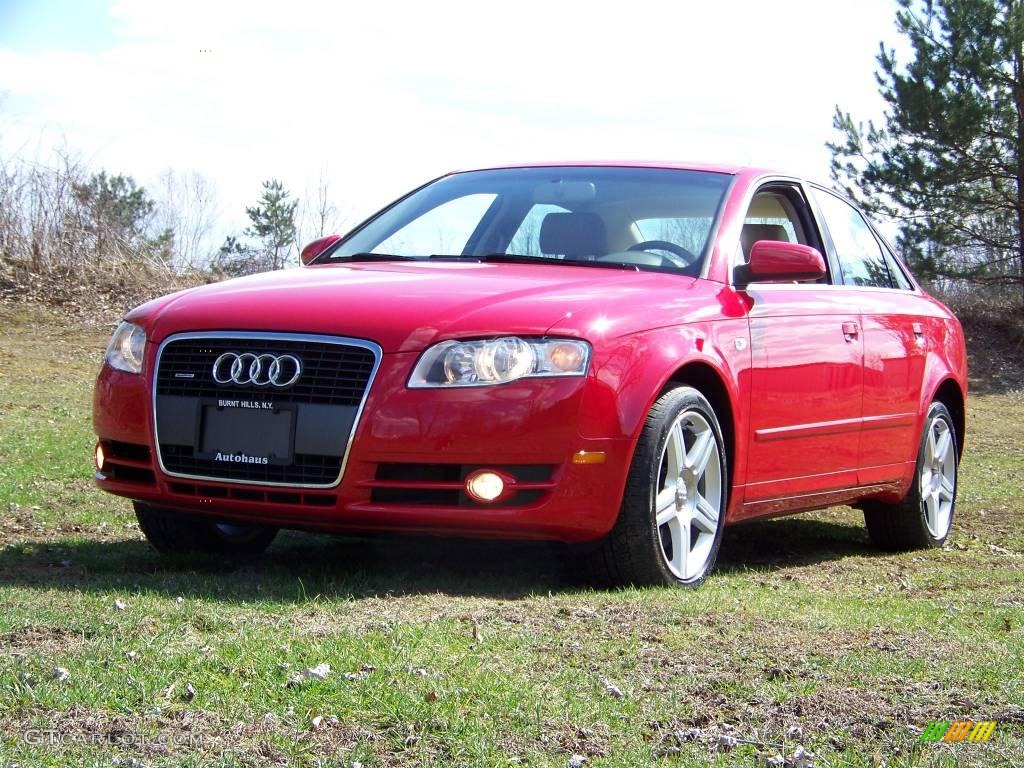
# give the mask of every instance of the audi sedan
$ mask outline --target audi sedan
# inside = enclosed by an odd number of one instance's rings
[[[862,508],[872,541],[889,550],[940,546],[951,530],[964,434],[966,370],[963,332],[950,310],[926,294],[870,221],[852,203],[823,187],[787,174],[737,167],[632,163],[504,167],[448,174],[406,195],[346,235],[318,239],[302,252],[303,267],[194,288],[151,301],[128,313],[111,340],[95,389],[96,481],[101,489],[133,499],[141,530],[160,552],[207,551],[250,557],[267,547],[280,527],[336,533],[407,532],[562,541],[617,583],[697,586],[713,568],[726,524],[849,503]]]

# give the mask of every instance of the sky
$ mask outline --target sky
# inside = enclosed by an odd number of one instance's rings
[[[71,149],[92,166],[152,184],[165,169],[199,173],[212,183],[222,231],[240,230],[265,178],[279,177],[297,197],[311,197],[321,176],[350,226],[418,184],[451,170],[514,162],[603,159],[698,160],[771,166],[827,181],[832,116],[837,104],[857,117],[878,119],[883,109],[873,74],[880,40],[896,45],[894,0],[733,0],[715,2],[684,0],[463,2],[459,0],[347,3],[282,0],[0,0],[0,152],[45,162],[55,148]]]

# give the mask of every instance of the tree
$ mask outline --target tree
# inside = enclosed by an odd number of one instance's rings
[[[251,225],[244,234],[259,239],[262,243],[262,253],[269,269],[279,269],[284,266],[288,250],[295,242],[296,234],[295,214],[298,200],[289,200],[289,194],[278,179],[263,181],[263,193],[258,204],[253,207],[247,207],[246,212],[250,219]]]
[[[924,278],[953,278],[1000,284],[1018,283],[1024,296],[1024,2],[1020,0],[898,0],[896,27],[912,46],[912,60],[901,66],[894,51],[881,44],[876,79],[887,106],[883,126],[858,122],[837,107],[834,123],[841,140],[830,143],[833,179],[869,211],[896,219],[900,224],[899,245],[917,272]]]
[[[305,204],[304,217],[310,224],[309,240],[335,233],[340,229],[340,219],[338,209],[331,200],[330,186],[329,181],[325,176],[324,172],[320,172],[315,199],[311,205]]]
[[[213,186],[206,178],[196,172],[184,173],[167,169],[160,175],[154,219],[160,229],[174,231],[174,267],[179,271],[187,271],[202,266],[208,266],[216,255],[215,246],[211,241],[219,214]]]
[[[328,235],[344,231],[343,216],[333,201],[329,178],[324,171],[321,171],[316,188],[311,191],[308,186],[298,209],[297,222],[297,244],[299,248],[310,241]]]
[[[224,243],[218,250],[213,268],[218,271],[232,277],[247,275],[262,271],[266,268],[260,254],[247,245],[238,240],[235,236],[227,236]]]
[[[169,259],[175,233],[169,228],[154,233],[150,232],[155,203],[149,198],[144,188],[137,186],[133,178],[121,175],[109,176],[102,171],[93,175],[85,182],[72,184],[73,195],[78,204],[83,228],[91,237],[94,250],[100,258],[112,251],[127,251],[133,254],[155,255],[165,260]]]

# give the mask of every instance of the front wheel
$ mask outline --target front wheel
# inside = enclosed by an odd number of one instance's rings
[[[179,513],[140,502],[133,502],[140,528],[150,543],[159,551],[166,554],[202,552],[238,557],[253,557],[263,552],[275,538],[278,529],[269,527],[222,523],[186,516]]]
[[[678,386],[664,393],[653,406],[648,416],[633,458],[618,520],[594,556],[600,558],[609,578],[615,584],[698,586],[714,567],[720,545],[728,496],[727,466],[721,430],[714,409],[700,392],[688,386]]]
[[[937,401],[929,407],[917,457],[914,482],[903,501],[897,504],[871,502],[864,505],[865,522],[871,539],[880,548],[890,551],[897,551],[938,547],[944,543],[951,529],[956,499],[958,471],[958,452],[954,421],[946,405]]]

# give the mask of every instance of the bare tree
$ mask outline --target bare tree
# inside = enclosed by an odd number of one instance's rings
[[[333,232],[337,227],[339,211],[337,207],[330,201],[329,182],[322,171],[318,181],[315,202],[315,211],[316,237],[322,237]]]
[[[159,176],[156,220],[160,227],[175,232],[173,267],[180,272],[208,267],[213,260],[216,249],[212,238],[220,213],[213,184],[199,173],[175,173],[172,169],[168,169]]]
[[[70,153],[57,151],[55,162],[51,165],[10,157],[0,158],[0,253],[9,265],[39,273],[58,266],[87,264],[95,254],[95,236],[88,237],[86,212],[75,190],[86,183],[87,175],[79,161]],[[116,239],[108,238],[110,249],[117,247]]]
[[[297,249],[301,249],[304,245],[313,240],[331,234],[340,233],[345,226],[343,217],[337,205],[333,203],[329,178],[325,171],[321,171],[315,190],[311,194],[308,189],[303,199],[298,218],[298,236],[296,242]]]
[[[28,295],[45,302],[75,309],[120,307],[126,308],[159,293],[178,287],[178,279],[169,268],[168,257],[174,234],[153,224],[153,201],[130,177],[91,172],[71,151],[54,150],[46,163],[16,155],[0,155],[0,287],[6,292]]]

